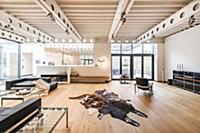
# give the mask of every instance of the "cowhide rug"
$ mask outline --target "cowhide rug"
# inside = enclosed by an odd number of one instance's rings
[[[138,127],[141,125],[131,117],[133,113],[142,117],[143,117],[147,118],[148,116],[144,113],[140,111],[133,107],[131,103],[127,100],[120,99],[118,95],[112,92],[108,92],[104,89],[105,90],[98,90],[94,92],[96,93],[90,94],[84,94],[79,96],[73,97],[69,97],[69,99],[82,99],[80,103],[88,109],[97,109],[99,113],[98,116],[99,119],[102,119],[104,115],[110,114],[113,118],[116,118],[121,120],[125,122],[134,126]]]

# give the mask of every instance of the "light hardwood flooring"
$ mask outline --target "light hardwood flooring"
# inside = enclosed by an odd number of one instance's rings
[[[57,133],[200,133],[200,95],[189,92],[166,84],[160,83],[154,83],[154,95],[150,97],[148,94],[141,91],[135,94],[133,88],[133,83],[129,84],[120,84],[117,80],[107,84],[69,84],[61,85],[54,91],[50,93],[50,95],[42,98],[43,102],[43,106],[64,107],[69,107],[69,127],[67,130],[64,125],[65,123],[65,119],[63,119],[56,128],[54,132]],[[68,97],[80,95],[86,93],[92,93],[98,89],[103,89],[103,88],[116,93],[120,95],[120,97],[126,99],[130,99],[135,107],[140,110],[144,112],[148,115],[148,118],[144,118],[134,115],[136,120],[142,125],[139,127],[134,127],[119,120],[112,118],[108,115],[104,116],[102,120],[98,120],[96,112],[94,115],[89,115],[86,109],[81,105],[80,106],[79,100],[69,100]]]

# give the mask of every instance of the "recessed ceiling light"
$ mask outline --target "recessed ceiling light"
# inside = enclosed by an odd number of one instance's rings
[[[130,40],[125,40],[126,43],[130,42],[128,41]]]
[[[62,39],[63,44],[65,41],[65,39]]]
[[[119,43],[122,41],[118,40],[118,44]]]
[[[30,42],[30,39],[28,37],[26,41],[29,42]]]
[[[70,44],[72,41],[72,39],[69,39]]]
[[[148,43],[151,41],[149,40],[145,41]]]
[[[112,43],[114,43],[114,40],[111,40]]]
[[[55,39],[55,42],[58,42],[58,39]]]
[[[90,43],[93,43],[93,39],[90,39]]]
[[[37,39],[34,39],[34,42],[37,42]]]
[[[137,40],[132,40],[133,43],[137,42],[135,41]]]
[[[86,39],[83,39],[83,42],[86,43]]]

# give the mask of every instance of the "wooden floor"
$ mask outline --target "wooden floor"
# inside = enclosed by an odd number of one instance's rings
[[[108,84],[70,84],[60,85],[55,91],[51,92],[49,96],[43,97],[43,106],[69,107],[69,127],[67,130],[64,125],[65,123],[65,119],[62,120],[54,132],[57,133],[116,133],[200,133],[200,95],[189,92],[166,84],[158,83],[154,83],[154,95],[150,97],[142,91],[134,95],[133,84],[123,84],[123,85],[116,81],[114,81]],[[80,105],[79,100],[69,100],[68,97],[70,96],[74,96],[86,93],[92,93],[98,89],[103,89],[103,88],[116,93],[122,98],[131,100],[133,105],[138,109],[144,112],[148,115],[148,118],[142,118],[135,115],[135,120],[139,122],[142,125],[139,127],[134,127],[127,124],[119,120],[112,118],[108,115],[103,118],[102,120],[98,120],[97,113],[93,115],[89,115],[87,111],[84,107]]]

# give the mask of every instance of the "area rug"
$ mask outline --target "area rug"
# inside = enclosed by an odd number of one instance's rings
[[[135,114],[142,117],[147,118],[148,116],[144,113],[138,110],[134,107],[132,105],[130,102],[130,101],[119,98],[120,97],[116,94],[112,92],[109,92],[104,89],[102,90],[98,90],[94,92],[96,93],[90,94],[84,94],[79,96],[73,97],[69,97],[69,99],[81,99],[80,103],[87,109],[88,109],[90,113],[95,111],[96,110],[99,112],[98,117],[100,120],[102,119],[104,115],[110,114],[111,116],[112,117],[123,121],[133,126],[139,127],[140,125],[141,124],[136,121],[135,121],[132,114]]]

